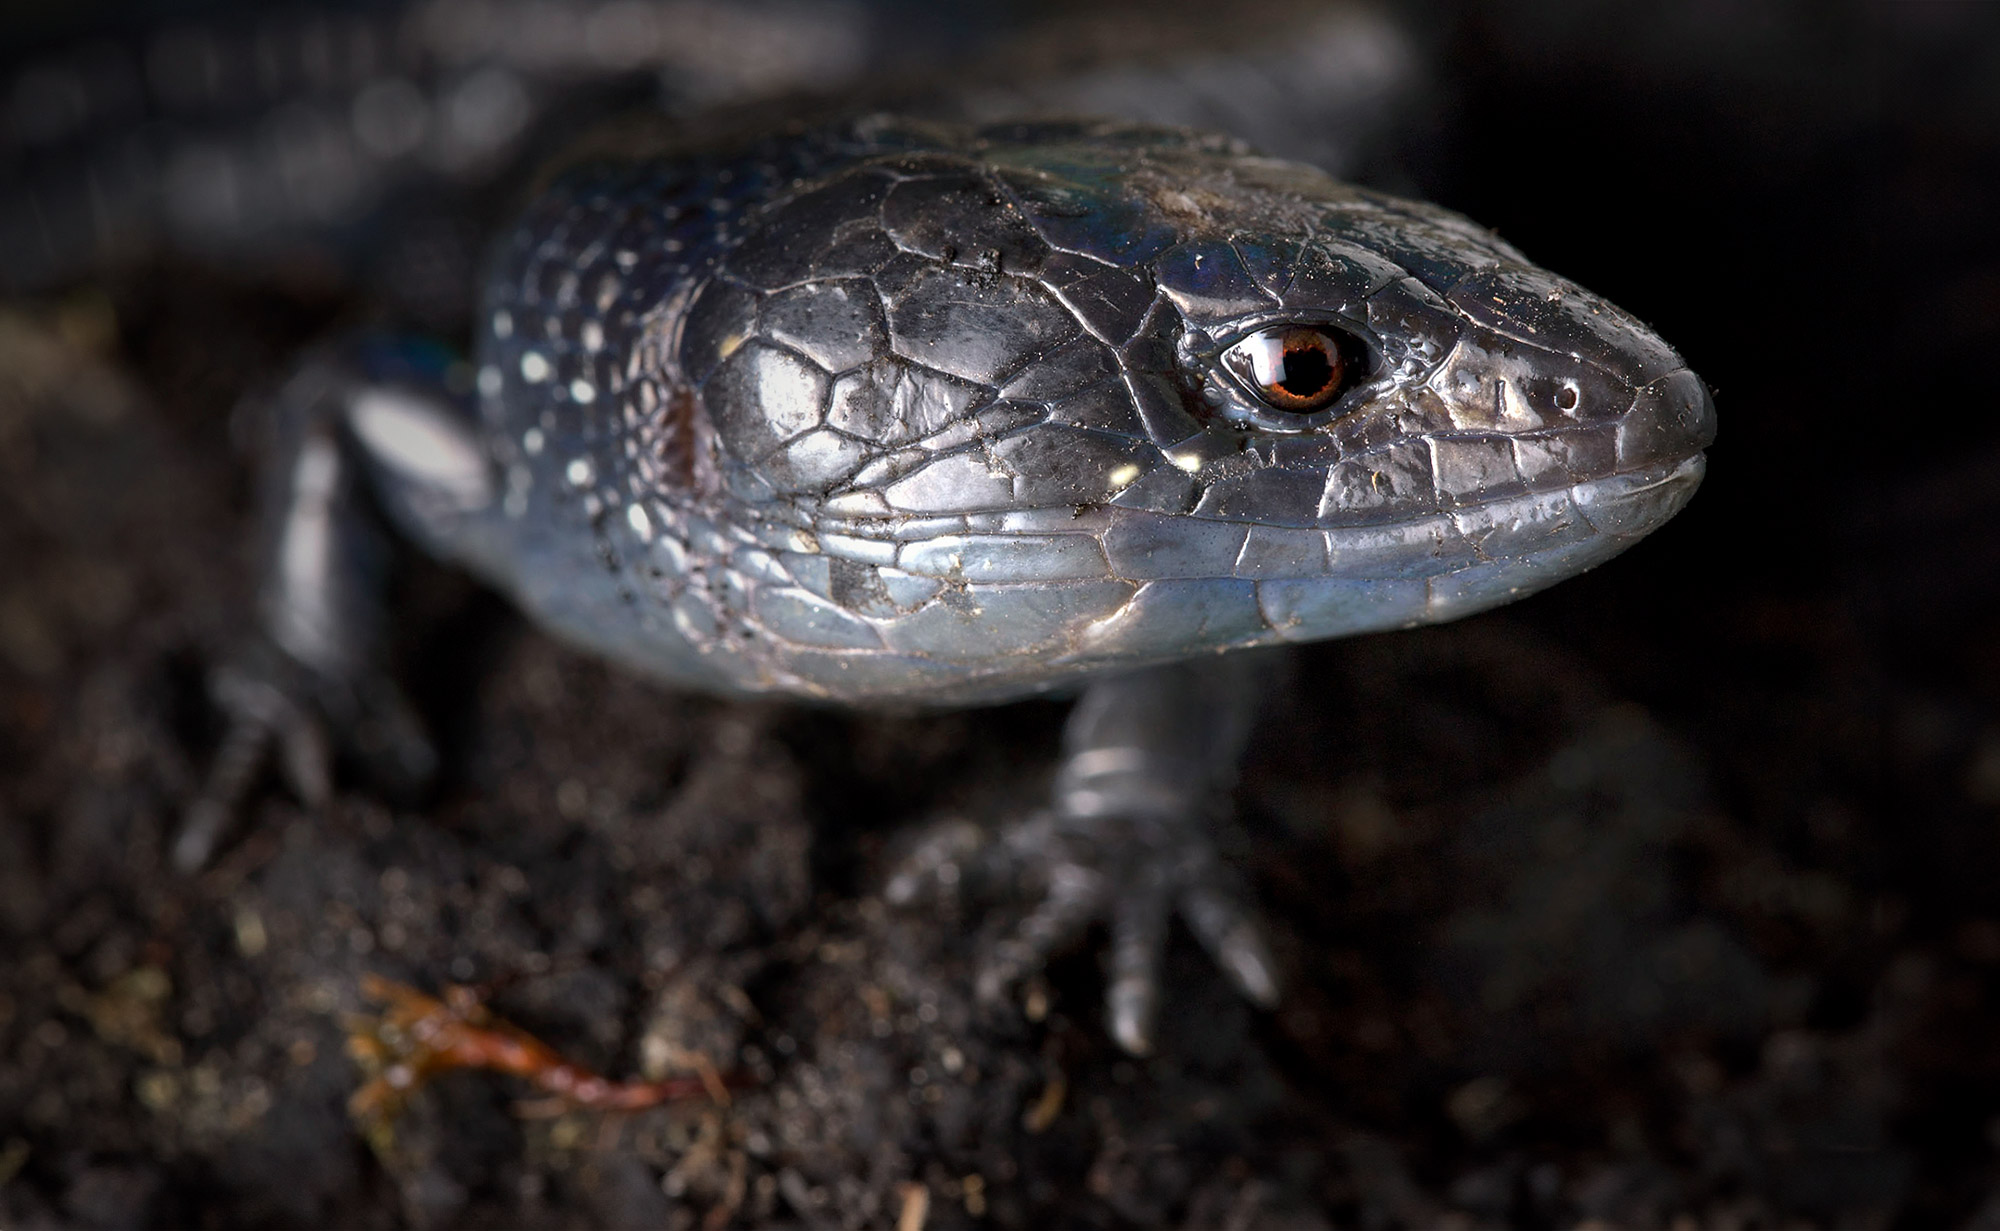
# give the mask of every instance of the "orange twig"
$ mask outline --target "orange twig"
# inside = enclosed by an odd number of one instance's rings
[[[435,1076],[456,1069],[486,1069],[520,1076],[568,1105],[596,1110],[631,1111],[705,1094],[719,1102],[727,1102],[727,1082],[707,1064],[700,1073],[649,1082],[614,1082],[561,1058],[555,1051],[526,1032],[490,1015],[472,988],[448,984],[442,1000],[379,976],[367,975],[361,984],[365,998],[387,1006],[379,1018],[361,1018],[350,1024],[348,1050],[372,1076],[350,1099],[349,1112],[357,1118],[393,1117],[401,1102]]]

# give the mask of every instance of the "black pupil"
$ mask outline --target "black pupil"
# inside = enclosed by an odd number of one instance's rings
[[[1325,346],[1287,348],[1284,354],[1284,375],[1279,387],[1292,396],[1303,399],[1313,397],[1327,388],[1334,376],[1333,364]]]

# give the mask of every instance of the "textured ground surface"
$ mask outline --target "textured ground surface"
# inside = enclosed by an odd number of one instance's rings
[[[1810,29],[1750,5],[1727,40],[1690,18],[1614,23],[1582,3],[1460,28],[1418,186],[1493,223],[1530,253],[1651,318],[1718,388],[1725,429],[1708,486],[1685,517],[1613,565],[1518,608],[1449,628],[1322,647],[1302,657],[1256,743],[1234,848],[1268,910],[1292,995],[1270,1016],[1234,1001],[1185,935],[1175,937],[1160,1052],[1132,1062],[1104,1041],[1096,958],[1079,951],[1003,1012],[970,1003],[968,968],[989,915],[892,912],[877,895],[899,844],[938,817],[1008,818],[1045,790],[1061,714],[1053,704],[908,720],[666,696],[555,646],[452,576],[419,574],[408,610],[406,674],[450,756],[437,797],[400,806],[355,787],[316,816],[271,789],[216,867],[190,880],[165,870],[162,848],[219,735],[201,674],[241,626],[246,475],[229,447],[226,408],[351,305],[336,296],[176,267],[0,308],[0,1226],[1232,1227],[2000,1227],[2000,651],[2000,565],[1991,548],[2000,434],[1982,420],[2000,281],[1987,219],[1997,110],[1972,6],[1901,6]],[[366,974],[488,988],[493,1010],[604,1073],[652,1073],[696,1053],[754,1079],[726,1108],[702,1100],[621,1117],[563,1111],[511,1078],[459,1073],[426,1088],[372,1144],[343,1109],[364,1078],[344,1047]]]

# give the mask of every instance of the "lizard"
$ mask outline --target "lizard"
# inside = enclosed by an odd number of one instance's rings
[[[1273,1005],[1279,979],[1244,893],[1212,846],[1262,694],[1259,649],[1456,619],[1519,598],[1605,561],[1671,518],[1696,491],[1716,425],[1710,393],[1677,353],[1641,322],[1452,211],[1348,184],[1218,135],[1107,119],[955,123],[879,115],[692,139],[642,122],[585,142],[544,175],[494,247],[469,362],[393,339],[361,338],[314,355],[283,387],[265,424],[259,650],[217,679],[233,727],[174,853],[183,868],[204,862],[253,767],[274,742],[303,795],[324,797],[329,729],[422,779],[436,758],[382,667],[384,545],[392,532],[502,591],[543,629],[673,687],[846,706],[957,707],[1075,694],[1051,799],[998,842],[958,826],[932,834],[886,888],[904,904],[958,879],[968,860],[997,860],[1047,889],[982,965],[980,991],[996,995],[1099,918],[1112,924],[1109,1030],[1133,1054],[1150,1048],[1165,930],[1177,911],[1240,992]]]

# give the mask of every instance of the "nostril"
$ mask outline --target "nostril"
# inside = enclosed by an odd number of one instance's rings
[[[1578,388],[1574,382],[1565,381],[1556,393],[1555,401],[1559,410],[1566,412],[1572,412],[1576,410],[1580,400]]]

